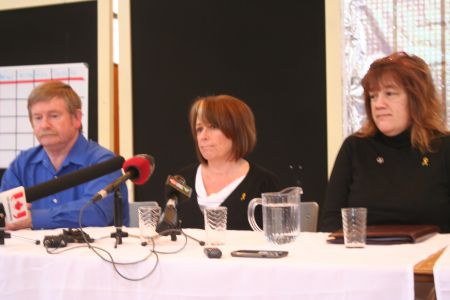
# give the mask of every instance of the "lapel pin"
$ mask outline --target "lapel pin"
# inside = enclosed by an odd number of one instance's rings
[[[241,201],[245,201],[246,199],[246,193],[244,193],[246,192],[242,193],[240,200],[241,198]]]
[[[384,158],[380,156],[379,155],[376,159],[377,163],[381,165],[382,164],[384,163]]]

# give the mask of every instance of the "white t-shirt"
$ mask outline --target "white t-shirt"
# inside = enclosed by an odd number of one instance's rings
[[[199,165],[197,169],[195,183],[195,188],[197,193],[197,197],[198,203],[203,213],[204,207],[217,207],[235,190],[238,185],[242,182],[246,175],[244,175],[236,179],[226,186],[221,190],[219,192],[208,195],[207,194],[202,178],[201,165]]]

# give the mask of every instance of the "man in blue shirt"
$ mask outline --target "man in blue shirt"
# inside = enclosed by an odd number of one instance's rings
[[[41,145],[21,152],[4,173],[0,188],[1,192],[18,186],[31,187],[58,177],[115,157],[114,153],[102,147],[95,142],[87,140],[82,134],[82,122],[81,101],[79,97],[70,86],[58,81],[49,81],[38,86],[32,91],[28,99],[28,109],[30,121],[35,135]],[[6,230],[16,230],[26,228],[38,229],[67,227],[72,228],[79,227],[78,221],[80,210],[97,192],[123,174],[119,170],[102,177],[35,201],[29,205],[31,216],[24,220],[6,224]],[[104,199],[88,206],[83,212],[82,221],[82,226],[105,226],[112,225],[114,220],[114,195],[110,194]],[[129,225],[129,215],[128,196],[126,187],[123,183],[120,188],[122,194],[124,225]]]

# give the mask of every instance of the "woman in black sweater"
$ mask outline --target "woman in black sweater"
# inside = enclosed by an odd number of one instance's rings
[[[187,184],[193,188],[192,196],[188,199],[180,199],[178,205],[178,214],[182,228],[204,228],[203,210],[205,207],[224,206],[228,208],[227,229],[242,230],[251,230],[247,217],[247,210],[248,204],[254,197],[261,197],[261,193],[279,191],[280,187],[276,176],[269,171],[245,159],[255,146],[256,142],[256,132],[254,116],[251,110],[243,101],[228,95],[202,97],[195,101],[191,108],[189,118],[192,133],[199,163],[187,167],[177,173],[185,178]],[[261,219],[260,212],[256,219]]]
[[[438,98],[428,66],[421,58],[401,52],[374,61],[362,81],[367,118],[366,122],[360,130],[345,140],[337,156],[327,189],[327,195],[319,228],[322,231],[333,231],[342,227],[341,207],[368,207],[368,225],[385,224],[434,224],[439,226],[442,232],[450,232],[450,139],[446,126],[443,102]]]

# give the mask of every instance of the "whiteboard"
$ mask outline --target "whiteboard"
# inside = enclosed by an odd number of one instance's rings
[[[71,63],[67,64],[37,65],[0,67],[0,168],[7,168],[20,151],[36,146],[39,144],[33,133],[28,117],[27,100],[30,93],[34,87],[46,81],[53,80],[59,80],[70,85],[81,98],[83,116],[82,121],[83,133],[87,138],[88,128],[88,66],[84,63]]]

